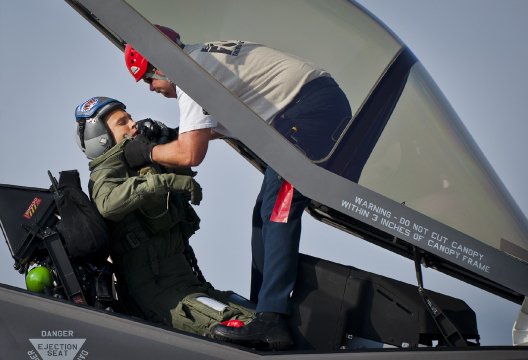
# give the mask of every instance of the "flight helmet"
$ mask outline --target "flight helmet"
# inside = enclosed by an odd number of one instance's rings
[[[93,97],[80,104],[75,110],[75,116],[77,123],[76,141],[81,149],[89,159],[94,159],[103,154],[116,144],[103,118],[113,110],[118,109],[126,110],[126,106],[118,100],[106,97]]]
[[[36,266],[27,273],[25,280],[27,289],[32,292],[40,293],[44,292],[45,287],[51,287],[53,284],[53,278],[49,269],[43,266]]]

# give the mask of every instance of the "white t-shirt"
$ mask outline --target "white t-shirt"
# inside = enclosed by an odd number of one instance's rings
[[[207,113],[204,109],[182,90],[176,86],[176,92],[179,106],[180,116],[179,133],[183,133],[195,130],[213,128],[217,132],[227,137],[234,137],[227,129],[217,122],[215,118]]]
[[[330,76],[329,73],[311,63],[296,57],[262,45],[243,41],[231,40],[202,44],[186,45],[184,51],[242,101],[266,121],[271,121],[276,114],[290,103],[304,85],[310,81],[321,76]],[[229,137],[233,136],[210,115],[205,115],[202,107],[195,102],[179,88],[177,88],[180,110],[180,133],[205,128],[215,128],[215,131]]]

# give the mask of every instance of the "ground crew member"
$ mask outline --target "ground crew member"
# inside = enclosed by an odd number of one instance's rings
[[[272,125],[284,136],[304,151],[309,158],[316,157],[322,137],[330,139],[335,129],[348,122],[351,117],[351,109],[345,94],[327,72],[311,63],[268,47],[245,41],[221,41],[202,44],[185,45],[181,42],[179,34],[169,28],[157,26],[194,60],[225,86],[264,120]],[[230,328],[219,326],[214,331],[216,337],[248,346],[266,349],[285,349],[293,344],[286,320],[291,311],[290,297],[297,275],[298,253],[301,228],[301,216],[310,201],[284,180],[268,166],[253,214],[251,300],[257,303],[257,318],[244,328]],[[133,168],[152,162],[170,166],[197,166],[202,162],[207,151],[209,140],[220,136],[233,137],[225,128],[165,76],[163,72],[156,68],[128,44],[125,50],[125,58],[128,69],[137,81],[142,79],[150,85],[150,90],[160,93],[169,98],[177,98],[180,109],[179,139],[164,145],[153,146],[139,137],[128,146],[125,153],[127,160]],[[290,201],[278,198],[278,194],[286,194]],[[275,204],[287,204],[280,208]]]

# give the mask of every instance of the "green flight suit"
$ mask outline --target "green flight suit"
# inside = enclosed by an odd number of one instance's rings
[[[137,172],[128,167],[124,159],[123,148],[128,140],[124,140],[99,157],[90,162],[89,167],[91,171],[89,189],[91,198],[108,224],[112,241],[111,255],[119,288],[118,295],[136,310],[132,313],[147,320],[170,325],[178,329],[208,336],[210,328],[219,322],[231,319],[239,319],[246,323],[253,318],[253,312],[230,301],[228,297],[234,293],[216,290],[202,278],[197,277],[189,260],[188,238],[198,229],[199,219],[187,200],[191,189],[200,188],[191,176],[162,172],[160,167],[149,167]],[[210,297],[228,306],[223,307],[210,299]]]

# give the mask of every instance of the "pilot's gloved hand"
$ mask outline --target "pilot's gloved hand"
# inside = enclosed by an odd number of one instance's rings
[[[189,192],[190,194],[190,200],[191,204],[195,205],[199,205],[201,201],[203,196],[202,191],[202,189],[198,182],[191,178],[192,180],[190,184],[191,184]]]
[[[164,174],[160,176],[165,178],[165,183],[171,191],[177,193],[181,193],[194,205],[199,205],[202,199],[202,189],[198,182],[197,182],[190,176],[185,176],[173,174]]]
[[[159,144],[163,144],[171,141],[178,138],[179,128],[172,129],[168,127],[163,123],[159,121],[148,118],[136,122],[138,133],[144,135],[151,141],[155,142]]]
[[[138,134],[146,136],[149,140],[154,142],[158,142],[158,140],[162,134],[163,128],[167,128],[162,122],[156,121],[149,118],[145,118],[147,119],[140,120],[136,122],[137,130]]]
[[[141,134],[136,136],[124,146],[124,153],[125,159],[129,166],[133,169],[138,169],[143,167],[152,163],[151,153],[154,146],[157,145],[156,143],[151,141],[144,135]]]
[[[164,143],[174,141],[172,140],[177,140],[179,135],[179,127],[173,128],[171,128],[167,127],[168,132],[167,139]]]

